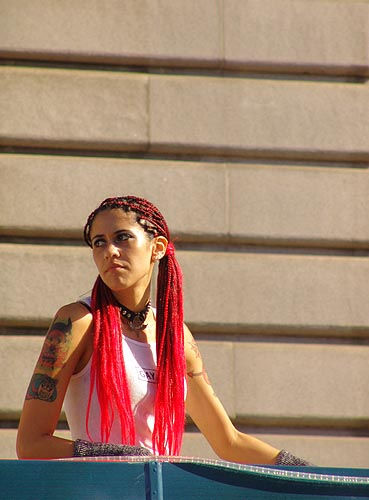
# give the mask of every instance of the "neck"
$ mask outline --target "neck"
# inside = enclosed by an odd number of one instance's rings
[[[121,292],[113,292],[114,296],[119,303],[125,306],[132,311],[135,312],[141,311],[146,305],[150,299],[150,287],[147,287],[145,290],[139,291],[138,290],[132,291],[125,290]]]

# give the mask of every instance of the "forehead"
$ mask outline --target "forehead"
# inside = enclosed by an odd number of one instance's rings
[[[112,209],[108,209],[98,213],[94,219],[91,228],[91,238],[96,234],[102,234],[116,231],[120,229],[127,229],[142,230],[141,226],[136,222],[136,215],[131,212],[125,212],[119,208]]]

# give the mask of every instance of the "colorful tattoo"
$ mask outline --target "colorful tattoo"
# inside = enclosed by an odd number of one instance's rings
[[[52,402],[56,399],[57,395],[56,385],[58,381],[52,378],[45,374],[35,373],[32,378],[27,391],[26,396],[26,400],[34,399],[38,399],[47,402]]]
[[[46,336],[43,348],[39,358],[38,365],[42,369],[51,371],[56,368],[61,368],[64,363],[71,339],[71,335],[72,323],[70,319],[64,320],[56,318],[49,330]]]

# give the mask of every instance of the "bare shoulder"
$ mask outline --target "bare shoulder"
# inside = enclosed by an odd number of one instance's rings
[[[53,363],[58,355],[58,364],[64,364],[71,356],[75,352],[78,357],[82,357],[90,347],[93,327],[93,321],[91,312],[81,303],[75,302],[63,306],[57,311],[47,333],[43,350],[50,350],[53,354]]]
[[[187,326],[188,325],[184,324],[184,347],[186,355],[186,357],[188,353],[191,349],[192,344],[195,343],[195,340],[190,330]]]
[[[81,334],[85,333],[89,329],[92,324],[92,315],[90,311],[82,304],[78,302],[74,302],[63,306],[56,312],[55,318],[69,322],[75,332]]]
[[[66,316],[70,317],[72,321],[81,320],[79,319],[84,319],[85,321],[92,320],[92,315],[86,306],[79,302],[74,302],[61,306],[58,311],[56,315],[61,317]]]
[[[184,322],[184,342],[193,340],[193,336],[190,330],[186,324]]]

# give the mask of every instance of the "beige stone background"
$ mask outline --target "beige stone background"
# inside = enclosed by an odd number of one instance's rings
[[[347,0],[146,0],[52,1],[0,0],[0,404],[0,458],[13,458],[16,430],[25,391],[47,327],[58,307],[90,289],[96,274],[87,249],[82,244],[81,229],[89,212],[107,195],[135,194],[149,198],[164,211],[177,242],[178,254],[185,274],[185,317],[202,349],[210,379],[238,428],[323,466],[369,467],[369,176],[369,1]],[[213,451],[189,423],[182,455],[213,457]],[[69,435],[63,415],[57,433]]]

